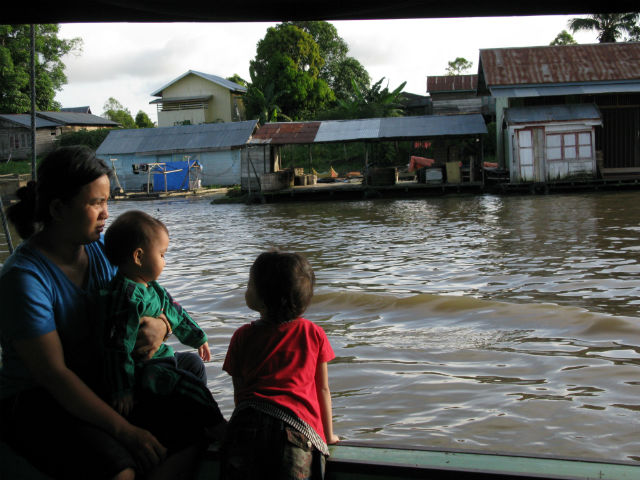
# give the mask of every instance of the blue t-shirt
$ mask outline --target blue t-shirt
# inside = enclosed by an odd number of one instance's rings
[[[89,260],[89,276],[86,289],[79,288],[50,260],[26,241],[22,243],[4,264],[0,273],[0,344],[2,348],[2,366],[0,370],[0,398],[5,398],[21,391],[35,386],[35,381],[12,347],[12,340],[23,340],[38,337],[57,329],[61,340],[67,366],[83,378],[98,374],[92,370],[97,353],[94,348],[97,337],[97,320],[88,315],[90,303],[99,289],[107,287],[116,270],[105,257],[102,240],[85,245]]]

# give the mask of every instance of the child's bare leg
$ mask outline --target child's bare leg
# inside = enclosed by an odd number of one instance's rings
[[[128,468],[114,476],[112,480],[134,480],[135,478],[135,470],[131,468]]]

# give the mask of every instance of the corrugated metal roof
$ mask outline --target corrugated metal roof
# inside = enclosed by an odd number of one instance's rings
[[[151,96],[161,96],[163,90],[190,74],[193,74],[201,77],[207,80],[218,84],[234,92],[239,92],[246,93],[247,89],[243,86],[230,81],[216,75],[211,74],[207,74],[199,71],[190,70],[168,83],[163,86],[151,94]]]
[[[431,93],[436,92],[442,93],[443,92],[468,91],[475,91],[477,87],[478,75],[476,74],[470,74],[466,75],[456,75],[434,76],[427,76],[427,92]]]
[[[252,138],[262,143],[281,144],[306,144],[313,143],[321,122],[278,122],[274,123],[268,123],[260,127]]]
[[[89,106],[82,106],[80,107],[62,107],[59,111],[65,112],[69,112],[86,113],[90,114],[92,113]]]
[[[471,135],[488,133],[482,115],[478,114],[461,114],[459,115],[436,115],[401,117],[391,117],[381,119],[381,126],[379,137],[388,139],[397,138],[419,138],[439,136],[464,135]]]
[[[505,119],[508,124],[523,123],[536,123],[559,122],[577,120],[601,120],[601,113],[595,104],[568,104],[566,105],[540,106],[520,107],[512,107],[505,110]]]
[[[378,138],[380,129],[380,118],[376,119],[337,120],[333,121],[322,121],[314,142],[327,142],[350,141],[372,139]]]
[[[27,128],[31,128],[31,114],[0,114],[0,119],[11,122],[23,127]],[[36,129],[41,128],[48,128],[60,126],[62,125],[58,122],[56,122],[41,118],[36,115]]]
[[[596,82],[628,80],[640,80],[640,43],[621,42],[600,44],[486,49],[480,49],[480,67],[487,87],[509,85]]]
[[[36,112],[37,116],[68,125],[81,125],[104,126],[109,126],[114,127],[119,125],[118,123],[104,118],[102,117],[86,113],[72,112]]]
[[[112,130],[97,150],[97,154],[103,155],[110,154],[141,154],[155,152],[193,151],[203,151],[229,148],[245,145],[251,136],[257,124],[256,120],[250,121],[208,124],[140,129]]]
[[[264,125],[252,135],[257,123],[256,119],[251,121],[142,129],[116,130],[111,132],[97,150],[98,154],[117,154],[146,153],[172,151],[199,151],[240,146],[247,143],[294,144],[327,143],[345,141],[380,140],[423,138],[439,136],[472,135],[487,133],[483,117],[479,113],[466,115],[437,115],[313,122],[294,122],[272,123]]]
[[[483,117],[479,114],[463,114],[461,115],[436,115],[347,120],[336,120],[316,122],[293,122],[269,123],[261,126],[252,139],[252,143],[293,144],[328,143],[332,142],[395,139],[405,139],[455,135],[469,135],[482,134],[487,132]]]

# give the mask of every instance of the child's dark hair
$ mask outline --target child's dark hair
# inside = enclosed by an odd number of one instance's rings
[[[16,193],[20,201],[7,209],[7,216],[14,225],[19,235],[24,239],[28,238],[51,220],[49,208],[52,201],[58,199],[66,203],[74,198],[84,186],[104,175],[111,175],[111,169],[100,159],[96,157],[93,150],[85,146],[70,146],[59,148],[48,154],[40,163],[37,170],[37,182],[31,181],[25,187],[21,187]]]
[[[164,231],[168,234],[168,230],[164,223],[142,211],[136,210],[131,210],[121,214],[109,227],[106,232],[104,237],[105,253],[109,261],[115,265],[121,265],[131,258],[131,254],[138,248],[147,246],[151,240],[158,231]]]
[[[273,250],[259,255],[251,267],[250,273],[256,293],[260,300],[265,305],[264,320],[276,323],[283,323],[298,318],[308,307],[313,296],[313,290],[315,283],[315,276],[312,268],[307,259],[300,254],[283,252]]]

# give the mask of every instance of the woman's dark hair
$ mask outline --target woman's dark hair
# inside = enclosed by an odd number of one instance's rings
[[[296,253],[289,253],[276,250],[260,254],[252,265],[250,273],[257,296],[265,306],[264,319],[276,323],[283,323],[298,318],[308,307],[313,296],[313,290],[315,283],[315,277],[312,267],[304,256]]]
[[[68,202],[80,192],[81,188],[102,176],[111,174],[111,170],[102,160],[97,158],[93,150],[85,146],[69,146],[56,149],[44,158],[40,163],[37,170],[37,182],[31,181],[16,192],[19,202],[7,208],[7,216],[14,225],[19,235],[24,239],[28,238],[51,220],[49,208],[52,201],[58,199],[64,202]]]
[[[149,244],[158,231],[164,231],[168,234],[168,230],[164,223],[142,211],[136,210],[130,210],[119,215],[115,221],[110,225],[105,234],[104,240],[106,256],[111,263],[118,266],[123,265],[127,260],[131,258],[131,254],[139,247],[143,248]]]

